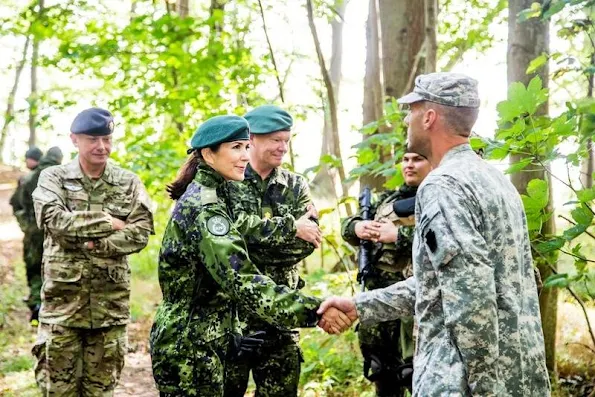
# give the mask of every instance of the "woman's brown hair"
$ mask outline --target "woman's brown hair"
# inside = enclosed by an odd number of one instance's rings
[[[192,149],[188,151],[190,155],[184,164],[180,169],[176,178],[171,184],[167,185],[166,190],[169,194],[170,198],[174,200],[178,200],[183,195],[187,188],[194,178],[197,172],[199,164],[204,161],[201,153],[201,149]],[[220,143],[209,148],[211,151],[216,153],[220,147]]]

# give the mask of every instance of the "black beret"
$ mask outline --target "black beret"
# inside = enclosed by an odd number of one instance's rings
[[[213,117],[204,122],[195,132],[191,140],[191,145],[192,149],[200,149],[217,145],[224,142],[228,142],[240,140],[248,140],[250,131],[248,122],[242,117],[234,115],[226,115]]]
[[[33,146],[26,151],[25,155],[25,159],[32,159],[38,161],[40,160],[43,154],[41,150],[37,147]]]
[[[103,136],[112,134],[114,127],[113,115],[107,110],[101,108],[97,108],[93,108],[87,109],[79,113],[75,118],[70,129],[73,134],[82,134],[96,136]]]

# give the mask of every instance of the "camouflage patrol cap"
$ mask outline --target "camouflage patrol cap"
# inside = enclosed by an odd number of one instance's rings
[[[290,131],[293,124],[293,119],[289,113],[277,106],[273,105],[263,105],[256,108],[244,115],[244,117],[250,125],[251,134],[267,134],[279,131]]]
[[[75,118],[71,126],[70,131],[74,134],[82,134],[94,136],[104,136],[112,134],[114,129],[114,123],[112,114],[107,110],[101,108],[93,107],[80,112]]]
[[[474,79],[463,74],[453,73],[432,73],[416,77],[414,91],[398,99],[398,103],[403,104],[410,104],[422,101],[427,101],[437,103],[445,106],[478,108],[480,105],[480,101],[477,88],[478,82]]]
[[[248,140],[250,131],[248,122],[242,117],[234,115],[222,115],[213,117],[204,122],[195,132],[191,140],[191,149],[188,150],[188,154],[194,150],[213,146],[225,142],[244,140]]]

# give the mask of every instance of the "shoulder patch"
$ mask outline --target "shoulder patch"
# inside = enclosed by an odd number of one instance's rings
[[[203,186],[201,189],[201,200],[202,204],[212,204],[217,202],[217,196],[216,189],[205,187]]]
[[[229,221],[222,216],[216,214],[207,220],[207,228],[210,233],[216,236],[222,236],[226,235],[229,231],[230,227]]]

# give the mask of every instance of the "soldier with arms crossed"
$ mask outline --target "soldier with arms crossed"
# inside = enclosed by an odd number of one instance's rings
[[[68,164],[48,168],[41,173],[37,187],[33,194],[37,224],[45,233],[43,264],[44,272],[38,337],[32,351],[37,360],[35,367],[36,380],[44,396],[112,396],[121,372],[126,352],[126,325],[129,321],[130,271],[126,256],[144,249],[154,228],[149,198],[139,178],[134,174],[108,162],[112,146],[113,118],[109,111],[98,108],[90,108],[78,114],[71,125],[71,140],[78,150],[78,157]],[[77,377],[78,369],[82,367],[82,378]]]

